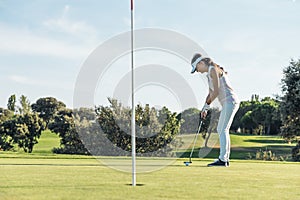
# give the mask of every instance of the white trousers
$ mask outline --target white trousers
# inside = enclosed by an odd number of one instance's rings
[[[229,131],[235,115],[239,107],[239,103],[231,102],[225,102],[222,107],[222,109],[220,115],[218,124],[217,131],[219,135],[220,147],[220,152],[219,159],[225,162],[229,161],[230,153],[230,138]]]

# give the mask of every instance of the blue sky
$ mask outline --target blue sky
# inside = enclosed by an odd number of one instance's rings
[[[66,103],[68,107],[72,107],[75,82],[83,63],[94,49],[112,37],[130,30],[130,0],[114,0],[108,1],[100,0],[25,0],[0,0],[0,81],[1,86],[0,107],[6,107],[8,97],[12,94],[27,96],[32,103],[41,97],[52,96]],[[172,30],[185,35],[196,42],[218,63],[224,65],[230,77],[233,86],[241,100],[248,100],[252,94],[257,94],[263,97],[281,93],[280,83],[283,68],[289,64],[290,59],[300,59],[300,13],[300,0],[247,0],[243,1],[233,0],[188,0],[184,1],[174,0],[135,0],[135,28],[158,28]],[[161,106],[165,104],[171,108],[175,101],[169,93],[163,98],[164,90],[155,86],[145,88],[144,93],[139,93],[138,102],[147,103],[147,93],[160,95],[151,95],[153,104],[157,104],[161,99],[166,99],[159,103]],[[161,63],[159,52],[147,52],[136,55],[137,63],[146,63],[150,62]],[[184,73],[182,69],[186,68],[185,79],[193,84],[203,81],[201,76],[189,74],[190,66],[183,63],[176,65],[177,70]],[[104,104],[105,98],[95,97],[95,104]],[[109,91],[101,96],[108,96],[111,89],[103,87],[98,90]],[[199,107],[202,106],[204,95],[199,93]],[[117,81],[118,74],[109,75],[111,81]],[[144,61],[153,56],[158,59]],[[128,71],[131,66],[128,61]],[[197,95],[197,86],[194,90]],[[174,110],[181,109],[175,106]]]

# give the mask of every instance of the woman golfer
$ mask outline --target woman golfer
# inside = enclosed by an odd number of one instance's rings
[[[222,166],[226,167],[229,166],[230,148],[230,139],[229,130],[233,120],[234,116],[237,111],[239,107],[239,101],[237,96],[234,92],[228,80],[226,73],[223,68],[213,62],[210,58],[204,57],[198,53],[194,55],[191,62],[192,68],[191,73],[198,72],[202,73],[207,72],[207,75],[209,87],[209,93],[206,99],[205,105],[203,107],[201,113],[201,117],[205,119],[211,103],[218,97],[219,102],[221,103],[222,107],[217,128],[217,131],[219,135],[220,147],[220,152],[219,159],[212,163],[208,164],[209,167],[216,166]]]

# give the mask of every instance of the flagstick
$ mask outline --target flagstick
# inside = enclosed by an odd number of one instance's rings
[[[131,134],[132,152],[132,186],[136,186],[136,143],[135,124],[135,111],[134,92],[134,37],[133,28],[134,30],[133,23],[133,0],[131,0],[131,75],[132,81],[131,79],[132,105],[132,109],[131,128]]]

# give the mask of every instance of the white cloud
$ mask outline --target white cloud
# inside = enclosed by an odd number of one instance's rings
[[[51,56],[72,59],[85,58],[95,48],[95,44],[98,44],[97,34],[97,30],[83,21],[73,21],[67,17],[71,6],[66,5],[63,11],[62,16],[56,19],[49,19],[43,22],[40,27],[31,28],[19,27],[8,24],[0,23],[0,54],[13,54],[34,55]]]
[[[87,56],[93,47],[87,44],[74,44],[68,43],[64,41],[41,35],[30,30],[26,29],[21,29],[1,24],[0,25],[0,52],[3,54],[14,54],[35,55],[39,55],[61,57],[70,59],[71,58],[75,58]]]
[[[97,36],[97,32],[96,29],[84,21],[74,21],[70,19],[69,19],[68,15],[70,11],[70,7],[69,5],[65,5],[62,15],[58,18],[50,19],[46,20],[43,22],[43,26],[47,29],[51,31],[69,35],[70,36],[77,37],[83,39],[87,42],[87,41],[91,41],[90,42],[95,40]]]

